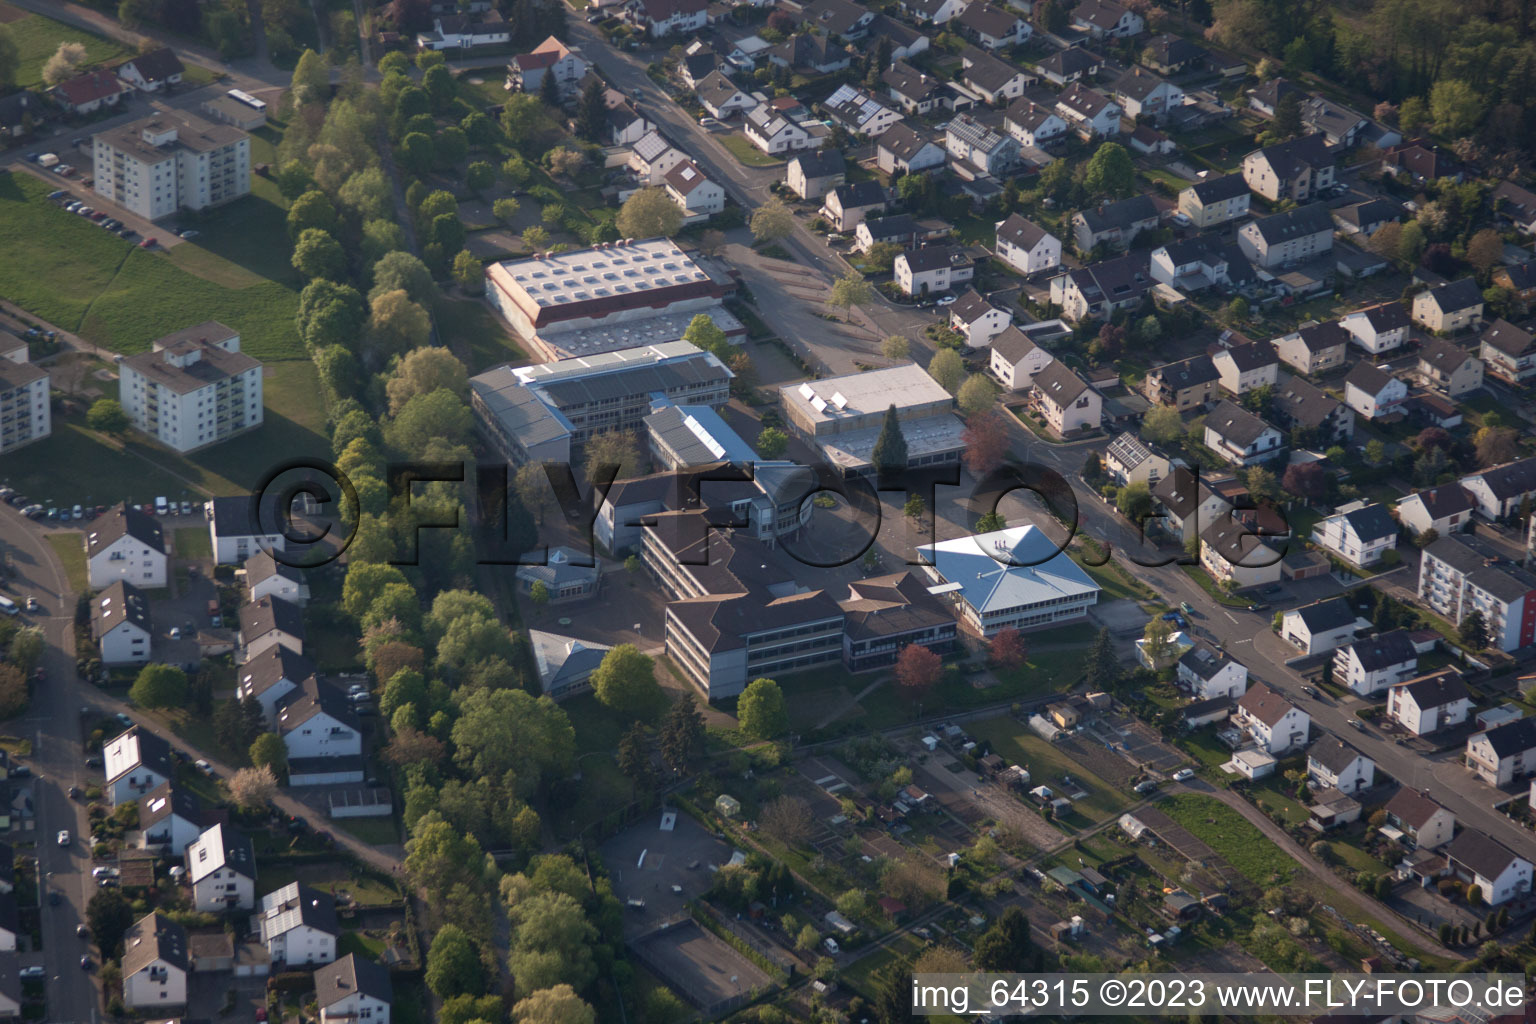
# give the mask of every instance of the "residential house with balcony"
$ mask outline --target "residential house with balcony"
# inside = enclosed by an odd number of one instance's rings
[[[1061,264],[1061,241],[1047,231],[1016,212],[995,225],[995,255],[1003,262],[1026,276],[1055,268]]]
[[[1341,506],[1336,514],[1320,520],[1314,528],[1312,540],[1356,567],[1364,568],[1374,565],[1383,559],[1388,551],[1395,550],[1399,525],[1391,516],[1385,505],[1356,501],[1347,506]]]
[[[1453,668],[1448,667],[1398,683],[1389,690],[1386,709],[1388,718],[1412,734],[1422,736],[1461,725],[1466,721],[1472,704],[1471,695],[1460,672]]]
[[[1490,520],[1501,520],[1518,512],[1522,504],[1528,499],[1536,500],[1536,457],[1530,457],[1479,471],[1462,478],[1461,483],[1471,494],[1477,506],[1477,511]]]
[[[167,557],[162,527],[154,518],[136,508],[123,503],[108,510],[106,514],[92,521],[86,529],[84,539],[88,582],[93,589],[104,588],[115,582],[124,581],[145,589],[157,589],[166,585]]]
[[[1456,625],[1475,612],[1481,615],[1489,647],[1508,652],[1536,643],[1536,575],[1501,558],[1498,552],[1467,534],[1441,537],[1422,552],[1417,593],[1433,610]]]
[[[1355,794],[1374,785],[1375,762],[1337,737],[1325,735],[1309,747],[1307,755],[1308,784],[1315,789],[1334,788],[1345,794]]]
[[[1233,284],[1231,273],[1234,263],[1241,272],[1250,270],[1246,261],[1231,244],[1224,244],[1213,236],[1201,236],[1175,240],[1153,250],[1150,259],[1150,272],[1158,282],[1187,293],[1199,292],[1211,288],[1229,289]]]
[[[1367,239],[1387,223],[1398,223],[1403,219],[1404,211],[1401,203],[1383,198],[1378,198],[1334,208],[1331,213],[1336,229],[1343,234],[1356,236],[1357,240]]]
[[[989,105],[996,106],[1008,100],[1016,100],[1021,97],[1026,87],[1036,80],[1015,65],[1000,59],[985,51],[974,46],[966,48],[962,55],[962,70],[960,81]],[[973,3],[966,12],[979,9],[986,5]]]
[[[693,87],[700,104],[712,117],[723,120],[757,106],[758,102],[754,97],[740,88],[718,69],[713,69]]]
[[[1453,813],[1440,805],[1423,793],[1403,785],[1386,804],[1387,825],[1382,828],[1383,833],[1411,848],[1433,850],[1449,842],[1455,834],[1456,819]]]
[[[725,194],[722,186],[710,180],[692,160],[685,160],[674,167],[664,178],[664,187],[667,194],[684,214],[684,223],[693,223],[705,220],[711,215],[723,212],[725,208]]]
[[[939,79],[901,60],[897,60],[882,73],[881,80],[890,95],[908,115],[927,115],[942,106],[945,94],[944,83]],[[959,0],[946,0],[957,4]]]
[[[1195,228],[1203,230],[1239,219],[1249,214],[1252,194],[1242,174],[1230,174],[1206,179],[1185,187],[1178,195],[1178,210],[1187,216]]]
[[[1265,464],[1279,458],[1287,448],[1283,434],[1260,417],[1248,411],[1229,399],[1223,399],[1206,418],[1204,428],[1204,443],[1230,464],[1248,467]]]
[[[1144,484],[1150,489],[1169,473],[1170,467],[1169,459],[1155,451],[1132,432],[1124,432],[1117,436],[1104,450],[1103,465],[1106,474],[1121,488],[1134,483]]]
[[[1494,268],[1491,275],[1492,284],[1510,291],[1519,302],[1529,305],[1536,300],[1536,263],[1528,262],[1512,266],[1499,266]]]
[[[1199,641],[1178,660],[1175,678],[1181,689],[1188,691],[1196,700],[1208,700],[1222,698],[1235,701],[1243,696],[1247,691],[1248,671],[1245,666],[1203,640]]]
[[[1272,269],[1310,260],[1329,254],[1333,246],[1333,225],[1326,206],[1311,204],[1249,222],[1238,230],[1237,245],[1247,258],[1260,267]]]
[[[1275,583],[1280,580],[1289,534],[1289,526],[1279,514],[1269,509],[1238,509],[1229,516],[1204,529],[1200,535],[1200,564],[1216,583],[1239,589]]]
[[[1071,270],[1051,279],[1050,288],[1051,302],[1061,308],[1063,319],[1075,324],[1087,320],[1111,317],[1115,311],[1137,307],[1156,283],[1150,274],[1147,254],[1134,253]]]
[[[1204,48],[1186,38],[1169,33],[1163,33],[1149,40],[1139,57],[1140,62],[1161,75],[1174,75],[1204,63],[1209,55]]]
[[[1273,118],[1281,100],[1288,96],[1294,95],[1299,101],[1304,98],[1304,93],[1289,80],[1283,77],[1272,77],[1247,92],[1248,108],[1266,118]]]
[[[257,601],[264,597],[279,598],[301,606],[305,605],[310,597],[310,591],[302,570],[278,561],[267,551],[258,551],[245,561],[243,569],[247,601]]]
[[[557,90],[562,96],[573,95],[590,69],[589,63],[555,37],[550,36],[528,53],[514,56],[508,64],[505,85],[507,91],[540,93],[545,75],[553,75]]]
[[[1238,702],[1234,715],[1234,723],[1244,730],[1264,753],[1277,757],[1307,745],[1310,729],[1310,717],[1281,694],[1262,683],[1257,683],[1246,692]]]
[[[1114,138],[1120,134],[1120,122],[1123,110],[1115,101],[1078,81],[1071,84],[1058,96],[1055,109],[1065,122],[1085,141],[1097,138]]]
[[[1350,643],[1336,650],[1333,660],[1333,679],[1338,684],[1346,686],[1353,692],[1364,697],[1374,697],[1418,675],[1418,653],[1406,630],[1396,630]]]
[[[904,115],[900,110],[859,88],[845,84],[832,94],[823,104],[829,118],[853,135],[868,138],[877,138],[901,120]]]
[[[999,7],[981,0],[968,4],[955,20],[959,33],[977,46],[990,51],[1009,48],[1026,42],[1032,35],[1033,28],[1016,9]]]
[[[1336,157],[1321,133],[1314,133],[1253,151],[1243,158],[1242,174],[1250,189],[1272,203],[1287,199],[1300,203],[1310,202],[1324,189],[1334,184]]]
[[[145,794],[176,778],[177,770],[168,742],[156,735],[135,726],[104,744],[103,751],[105,784],[104,791],[108,803],[114,807],[129,801],[136,801]]]
[[[1370,627],[1371,623],[1360,616],[1344,596],[1334,596],[1283,612],[1280,636],[1308,655],[1325,654],[1353,642],[1357,632]]]
[[[1411,319],[1428,330],[1448,335],[1473,327],[1482,319],[1484,305],[1481,292],[1474,278],[1466,278],[1421,292],[1413,298]]]
[[[905,174],[919,173],[944,166],[947,156],[945,149],[935,142],[906,125],[897,123],[879,137],[876,148],[877,165],[883,173],[892,174],[899,171]]]
[[[1184,360],[1154,368],[1148,372],[1143,384],[1143,391],[1148,400],[1175,408],[1181,412],[1202,409],[1217,397],[1215,387],[1221,378],[1211,357],[1204,355],[1197,355]]]
[[[1322,135],[1328,144],[1342,149],[1353,146],[1370,123],[1363,115],[1315,93],[1300,103],[1300,112],[1302,124],[1308,131]]]
[[[214,824],[187,846],[185,856],[188,882],[191,887],[194,907],[197,911],[219,913],[237,910],[253,910],[255,905],[254,891],[256,867],[253,843],[248,836],[223,824]]]
[[[241,606],[239,613],[240,662],[247,661],[272,646],[281,645],[298,654],[303,655],[305,632],[302,611],[298,606],[280,598],[267,597]]]
[[[144,794],[139,800],[139,848],[181,859],[186,848],[200,836],[207,826],[205,815],[196,795],[183,787],[167,782]]]
[[[1410,324],[1408,312],[1399,302],[1386,302],[1346,314],[1338,323],[1350,333],[1352,342],[1374,356],[1378,356],[1404,345],[1409,338]]]
[[[186,931],[181,925],[158,913],[150,913],[133,924],[123,935],[123,951],[121,959],[123,1006],[136,1013],[151,1013],[187,1006],[187,978],[191,965],[187,954],[188,944]]]
[[[356,953],[349,953],[332,963],[314,971],[316,1003],[318,1007],[320,1024],[390,1024],[392,1005],[392,985],[390,973],[384,966]]]
[[[761,104],[747,112],[743,128],[745,136],[764,153],[775,155],[801,150],[810,146],[810,136],[804,127],[779,113],[771,105]]]
[[[994,306],[973,289],[966,290],[949,308],[949,326],[961,334],[969,348],[980,348],[989,344],[995,337],[1012,324],[1012,315],[1005,309]]]
[[[1299,431],[1308,436],[1308,443],[1348,442],[1353,436],[1355,414],[1353,409],[1335,399],[1300,376],[1288,376],[1278,384],[1271,406],[1271,413],[1276,423],[1295,434]]]
[[[1028,391],[1032,386],[1035,375],[1054,359],[1051,353],[1040,346],[1016,326],[1010,326],[992,340],[987,372],[1005,389],[1011,391]]]
[[[1496,787],[1504,787],[1524,776],[1536,773],[1536,718],[1520,718],[1474,734],[1467,739],[1465,756],[1467,765],[1483,782]]]
[[[1181,87],[1141,67],[1132,67],[1117,79],[1112,88],[1112,94],[1126,116],[1140,121],[1145,120],[1156,123],[1184,104],[1186,95]]]
[[[1344,380],[1345,402],[1359,415],[1368,420],[1377,420],[1401,414],[1408,395],[1408,388],[1405,382],[1368,363],[1360,362],[1353,366]]]
[[[274,963],[290,967],[332,963],[335,959],[340,929],[333,897],[296,881],[263,895],[258,919],[260,940]]]
[[[855,183],[839,185],[826,194],[824,205],[819,212],[833,225],[835,231],[851,234],[868,215],[883,212],[889,203],[887,194],[877,181],[868,180]]]
[[[633,173],[638,184],[644,186],[661,184],[671,169],[689,158],[686,153],[672,145],[668,139],[658,131],[651,130],[634,143],[626,166]]]
[[[1511,385],[1520,386],[1536,378],[1536,338],[1527,330],[1514,326],[1500,317],[1481,335],[1480,354],[1485,363],[1487,373]]]
[[[1102,418],[1102,397],[1085,381],[1059,360],[1053,360],[1034,375],[1032,383],[1032,405],[1041,412],[1049,426],[1060,436],[1066,437],[1076,432],[1099,429]]]
[[[1274,340],[1274,345],[1281,360],[1301,374],[1319,375],[1344,365],[1348,348],[1352,335],[1338,323],[1332,321],[1304,326],[1298,330]]]
[[[1228,518],[1233,513],[1233,502],[1208,480],[1181,466],[1172,468],[1152,489],[1154,502],[1159,515],[1148,527],[1156,525],[1159,531],[1172,535],[1182,544],[1186,544],[1211,526]]]
[[[1272,387],[1278,384],[1279,372],[1279,359],[1272,344],[1264,339],[1220,349],[1210,358],[1217,371],[1220,388],[1237,397],[1260,387]]]
[[[148,601],[142,591],[121,579],[93,596],[91,600],[91,635],[97,645],[103,665],[110,666],[142,664],[151,659],[153,628]]]
[[[1042,105],[1029,98],[1020,98],[1008,107],[1004,115],[1004,129],[1025,147],[1044,148],[1064,138],[1068,131],[1068,125],[1052,108]]]
[[[1419,350],[1417,372],[1424,384],[1437,390],[1452,398],[1457,398],[1483,386],[1485,364],[1474,355],[1448,339],[1432,338]]]
[[[893,267],[894,278],[903,293],[912,296],[936,294],[954,289],[971,281],[974,276],[974,263],[959,246],[928,245],[920,248],[906,251],[896,257]]]
[[[960,164],[972,174],[978,173],[1004,179],[1017,165],[1020,158],[1020,149],[1016,140],[992,130],[967,114],[950,120],[945,128],[945,145],[951,161]]]
[[[684,35],[702,30],[708,23],[707,0],[634,0],[632,15],[634,22],[645,29],[652,38],[658,39],[676,35]]]

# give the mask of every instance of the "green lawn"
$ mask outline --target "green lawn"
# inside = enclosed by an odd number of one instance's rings
[[[81,534],[72,532],[48,534],[47,540],[60,560],[66,573],[70,588],[78,594],[88,589],[88,580],[85,553]]]
[[[445,300],[438,303],[436,314],[437,325],[444,342],[466,361],[470,373],[475,374],[506,363],[526,364],[529,360],[503,322],[482,302],[471,300]]]
[[[1250,791],[1255,800],[1266,813],[1273,809],[1278,809],[1287,823],[1293,825],[1304,824],[1310,817],[1308,810],[1292,796],[1283,790],[1290,785],[1277,773],[1253,785]]]
[[[1008,714],[969,723],[966,730],[975,737],[989,741],[994,752],[999,753],[1006,762],[1020,764],[1031,772],[1033,783],[1058,788],[1061,775],[1069,775],[1090,795],[1074,802],[1074,806],[1083,816],[1097,821],[1118,815],[1132,802],[1128,797],[1053,745],[1038,737]]]
[[[174,549],[177,557],[185,559],[208,558],[212,555],[211,537],[207,529],[196,527],[185,527],[174,530]]]
[[[155,338],[190,325],[190,316],[220,321],[240,331],[243,351],[261,360],[305,358],[293,321],[298,297],[290,283],[271,281],[198,245],[177,256],[142,249],[45,201],[49,185],[29,175],[0,172],[0,250],[26,254],[27,259],[0,260],[0,293],[26,309],[101,346],[124,353],[147,351]],[[244,244],[254,250],[249,237],[229,243],[232,252]],[[216,234],[221,226],[211,218],[208,230]]]
[[[95,64],[130,56],[130,51],[121,44],[36,14],[27,14],[18,20],[7,22],[6,27],[17,49],[18,63],[14,84],[22,89],[41,85],[43,66],[63,42],[79,42],[86,46],[88,64]],[[4,15],[19,9],[0,4],[0,22],[4,22]]]
[[[55,417],[51,437],[7,455],[1,475],[13,486],[41,502],[107,504],[129,499],[142,503],[158,494],[181,494],[188,485],[169,472],[109,444],[77,420]],[[166,450],[135,442],[130,444],[130,451],[153,452]],[[59,473],[61,465],[70,468],[68,473]]]
[[[1391,873],[1392,867],[1373,857],[1363,849],[1342,838],[1324,836],[1340,861],[1357,871],[1375,874]]]
[[[782,165],[785,161],[781,158],[771,156],[764,153],[742,134],[731,133],[717,136],[722,145],[728,150],[743,164],[750,167],[773,167]]]
[[[401,841],[398,827],[394,817],[380,817],[338,818],[332,820],[330,824],[337,830],[347,832],[363,842],[375,847],[399,845]]]
[[[383,941],[354,930],[345,932],[337,940],[337,958],[350,954],[356,954],[376,962],[386,946]]]
[[[1297,864],[1235,810],[1211,797],[1194,794],[1174,794],[1156,805],[1171,818],[1209,846],[1243,876],[1262,888],[1291,881],[1296,876]]]

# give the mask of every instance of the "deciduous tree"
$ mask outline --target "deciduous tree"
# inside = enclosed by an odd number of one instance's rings
[[[114,436],[126,435],[132,423],[119,401],[114,399],[102,398],[93,402],[87,414],[87,424],[95,431]]]
[[[303,231],[298,237],[291,260],[292,266],[308,279],[322,278],[333,281],[341,281],[345,275],[346,265],[345,255],[339,243],[329,234],[323,230],[312,228]]]
[[[986,376],[979,372],[968,376],[957,393],[958,406],[968,417],[975,416],[992,409],[997,401],[998,389]]]
[[[1027,646],[1021,633],[1015,627],[1006,627],[993,635],[988,645],[988,659],[992,665],[1005,669],[1013,669],[1023,665],[1027,658]]]
[[[748,685],[738,699],[737,712],[738,723],[743,733],[757,739],[770,739],[788,730],[788,717],[781,689],[775,681],[765,678],[758,678]]]
[[[628,718],[648,720],[653,717],[663,697],[655,678],[653,660],[639,651],[633,644],[620,644],[606,653],[592,676],[593,689],[599,702]]]
[[[404,355],[385,384],[391,415],[397,414],[406,402],[417,395],[428,394],[442,388],[461,398],[467,391],[467,371],[462,362],[446,348],[424,347],[412,350]]]
[[[249,752],[250,759],[255,766],[269,768],[279,779],[287,774],[287,749],[281,737],[272,732],[264,732],[252,743]]]
[[[1128,198],[1135,192],[1135,168],[1128,151],[1117,142],[1106,142],[1099,145],[1085,167],[1083,181],[1084,189],[1094,198],[1106,196],[1116,199]]]
[[[789,207],[780,199],[773,197],[753,212],[750,225],[754,238],[757,242],[773,242],[788,236],[793,233],[795,226],[794,216]]]
[[[782,795],[772,800],[763,807],[759,817],[759,824],[771,835],[791,848],[805,842],[810,836],[815,823],[815,817],[810,807],[804,800],[788,795]]]
[[[230,791],[233,798],[241,808],[249,810],[260,810],[268,807],[278,791],[279,785],[277,776],[271,767],[264,765],[244,768],[237,770],[230,782]]]
[[[639,190],[624,203],[620,210],[616,223],[619,232],[623,237],[640,239],[658,237],[672,237],[682,227],[683,211],[674,203],[664,189],[651,187]]]
[[[962,457],[969,472],[980,479],[1001,465],[1008,446],[1008,425],[1003,413],[994,410],[969,417],[962,435],[965,450]]]
[[[936,352],[928,367],[928,374],[947,391],[952,394],[956,393],[964,378],[964,364],[958,352],[952,349],[945,348]]]
[[[61,42],[55,52],[44,64],[42,71],[43,82],[49,86],[54,86],[75,76],[88,58],[86,47],[80,42]]]
[[[940,679],[943,669],[942,660],[938,654],[919,644],[911,643],[902,648],[895,665],[896,680],[904,693],[910,700],[921,700]]]
[[[882,343],[882,353],[886,358],[894,360],[904,360],[909,358],[911,347],[910,340],[901,335],[890,335]]]
[[[429,989],[442,1000],[463,995],[478,996],[485,992],[486,984],[479,951],[467,933],[459,926],[450,922],[442,926],[434,937],[428,950],[424,977]]]
[[[148,708],[180,707],[185,702],[187,693],[187,677],[182,669],[169,665],[153,663],[144,666],[138,674],[129,694],[131,700],[137,705]]]
[[[536,991],[513,1006],[512,1017],[514,1024],[595,1024],[596,1016],[594,1009],[582,1000],[569,984],[560,984],[552,987]]]
[[[866,305],[872,300],[873,290],[868,281],[856,271],[850,271],[833,283],[826,304],[833,309],[842,310],[845,320],[853,307]]]
[[[383,293],[372,301],[369,322],[369,338],[376,351],[386,355],[403,354],[426,344],[430,336],[430,321],[425,309],[411,300],[403,288]]]

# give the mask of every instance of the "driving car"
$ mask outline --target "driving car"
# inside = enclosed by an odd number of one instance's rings
[[[28,596],[26,605],[29,612],[36,612],[41,610],[41,606],[35,597]]]
[[[89,955],[83,955],[79,962],[81,969],[86,970],[90,970],[93,966],[93,961]]]
[[[19,973],[19,976],[24,979],[37,979],[44,978],[46,974],[45,968],[41,966],[30,966],[22,969]]]
[[[108,877],[116,877],[120,876],[120,871],[116,868],[108,866],[98,866],[92,869],[92,877],[98,879]]]
[[[1186,767],[1175,772],[1172,776],[1172,780],[1181,782],[1193,777],[1195,773],[1193,769]]]
[[[1367,731],[1364,723],[1357,719],[1352,719],[1349,724],[1358,731],[1363,733]]]
[[[83,923],[76,926],[76,935],[81,938],[87,938],[89,935],[89,928]]]
[[[56,837],[58,845],[63,847],[71,845],[71,833],[67,830],[60,830]]]
[[[956,301],[956,297],[952,295],[947,295],[937,300],[936,305],[941,306],[948,306],[952,304]]]

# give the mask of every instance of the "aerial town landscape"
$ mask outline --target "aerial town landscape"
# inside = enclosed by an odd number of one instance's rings
[[[1536,974],[1536,9],[1497,0],[339,0],[0,0],[0,1019],[328,1024],[888,1024],[915,1019],[913,975]],[[1482,1024],[1527,1018],[1436,1008],[1353,1020]],[[1239,1013],[1210,1007],[1141,1014],[1213,1022]]]

